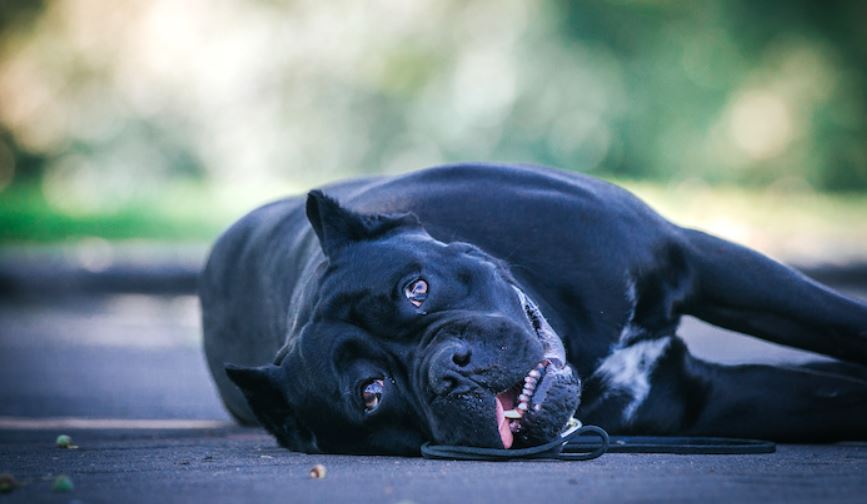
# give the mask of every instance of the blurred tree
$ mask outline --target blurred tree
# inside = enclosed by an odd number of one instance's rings
[[[45,4],[44,0],[0,0],[0,35],[11,27],[27,25],[43,10]]]
[[[867,2],[790,0],[673,2],[664,0],[532,1],[522,0],[323,2],[312,0],[247,2],[239,0],[160,0],[118,3],[107,0],[0,1],[0,141],[12,155],[14,168],[0,168],[18,183],[35,173],[51,203],[64,209],[85,202],[159,194],[164,184],[203,179],[230,186],[290,180],[300,187],[354,174],[405,171],[440,162],[475,159],[534,162],[620,177],[808,187],[839,191],[865,191],[867,178]]]
[[[13,175],[17,181],[32,181],[41,177],[45,162],[44,156],[22,149],[15,140],[11,132],[0,121],[0,191],[12,181]],[[26,29],[44,8],[44,0],[0,0],[0,44],[6,39],[9,31]],[[4,55],[2,44],[0,46],[0,60]]]
[[[642,0],[611,0],[607,1],[558,1],[558,29],[564,38],[609,47],[623,63],[630,108],[617,127],[626,148],[607,157],[604,166],[609,173],[633,177],[683,178],[697,175],[706,180],[766,184],[782,178],[795,177],[824,190],[864,190],[867,186],[867,68],[867,2],[844,0],[821,2],[802,0],[669,2]],[[749,130],[735,135],[735,145],[707,147],[708,138],[720,135],[724,127],[717,123],[737,101],[738,88],[759,88],[767,99],[745,101],[728,129],[749,126]],[[718,151],[739,146],[746,143],[747,156],[742,158]],[[761,134],[782,145],[780,149],[761,148]],[[770,123],[765,129],[748,123],[760,121]],[[775,134],[773,123],[788,132]]]

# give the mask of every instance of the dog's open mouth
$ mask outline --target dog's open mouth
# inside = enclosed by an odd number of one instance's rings
[[[496,395],[496,419],[498,429],[504,448],[511,448],[514,443],[516,435],[527,429],[535,417],[542,414],[547,396],[557,380],[557,375],[572,372],[565,364],[565,349],[560,338],[547,322],[536,305],[519,288],[514,288],[521,302],[528,319],[544,348],[544,358],[518,383]],[[568,423],[571,414],[563,420],[563,428]]]
[[[531,408],[535,411],[539,411],[543,404],[546,392],[550,389],[553,383],[552,379],[545,380],[548,367],[552,365],[546,358],[527,374],[522,382],[496,396],[496,413],[499,433],[505,448],[510,448],[514,441],[514,434],[520,432],[524,426],[524,418],[529,412]]]

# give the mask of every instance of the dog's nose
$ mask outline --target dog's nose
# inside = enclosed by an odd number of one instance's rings
[[[434,354],[431,360],[428,375],[429,384],[434,392],[439,396],[458,391],[464,388],[469,388],[470,383],[466,376],[466,371],[472,360],[472,351],[470,345],[465,342],[457,340],[453,340],[441,345]]]
[[[456,366],[461,367],[466,367],[470,362],[471,355],[471,351],[468,344],[462,343],[451,348],[451,360]]]

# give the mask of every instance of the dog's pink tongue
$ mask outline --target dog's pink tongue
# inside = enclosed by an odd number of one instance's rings
[[[504,448],[509,449],[513,443],[513,435],[510,429],[509,421],[504,414],[505,408],[501,399],[498,395],[496,398],[496,418],[499,432]],[[508,404],[508,406],[511,410],[512,405]],[[512,402],[511,400],[507,399],[508,403]]]

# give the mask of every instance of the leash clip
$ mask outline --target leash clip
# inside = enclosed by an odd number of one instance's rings
[[[565,427],[563,432],[559,433],[561,438],[566,438],[583,426],[582,422],[573,416],[567,423],[566,427]]]

